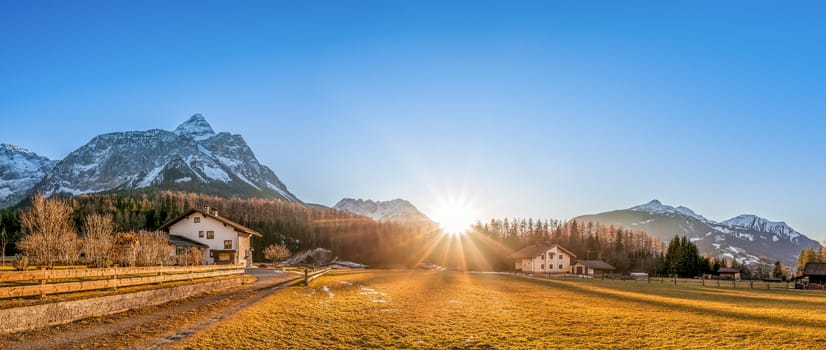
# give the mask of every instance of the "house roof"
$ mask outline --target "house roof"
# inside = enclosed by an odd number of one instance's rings
[[[196,208],[192,208],[184,213],[178,217],[170,221],[158,228],[158,230],[168,230],[169,227],[191,215],[197,212],[201,214],[205,217],[214,219],[227,225],[233,227],[237,232],[244,233],[260,237],[264,237],[260,233],[235,222],[220,216],[211,214],[209,212]]]
[[[718,273],[739,273],[742,271],[738,268],[719,268],[718,271]]]
[[[510,255],[509,257],[515,259],[526,258],[530,258],[538,256],[543,254],[552,248],[556,247],[560,250],[564,251],[570,255],[576,258],[576,255],[561,246],[557,244],[538,244],[526,247]]]
[[[616,268],[606,262],[599,260],[577,260],[576,263],[581,264],[587,267],[596,270],[613,270]]]
[[[809,262],[805,266],[803,270],[803,276],[826,276],[826,263]]]
[[[173,244],[177,246],[191,246],[205,248],[209,247],[205,244],[191,240],[181,236],[175,235],[169,235],[168,240]]]

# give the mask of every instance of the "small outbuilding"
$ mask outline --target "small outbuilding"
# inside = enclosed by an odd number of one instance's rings
[[[607,273],[611,273],[616,268],[606,262],[599,260],[576,260],[574,264],[572,264],[570,272],[571,274],[593,276],[601,276]]]
[[[822,285],[826,284],[826,263],[810,262],[804,266],[802,277],[807,278],[809,284],[817,284]]]
[[[722,267],[717,270],[717,275],[719,279],[736,280],[741,280],[740,276],[741,270],[738,268],[726,268]]]

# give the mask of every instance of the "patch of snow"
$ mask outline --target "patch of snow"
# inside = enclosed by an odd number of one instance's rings
[[[700,237],[693,237],[688,240],[691,240],[689,241],[693,243],[699,241],[700,241],[704,238]]]
[[[192,178],[190,177],[185,177],[181,178],[174,180],[175,183],[190,182],[192,181]]]
[[[323,291],[328,295],[329,299],[333,299],[334,298],[334,294],[330,291],[327,285],[325,285],[322,287],[322,291]]]
[[[655,221],[654,219],[651,219],[642,221],[638,222],[635,222],[631,224],[631,226],[635,226],[644,225]]]
[[[205,176],[211,179],[219,181],[226,183],[230,182],[231,180],[230,176],[222,169],[216,167],[212,167],[205,164],[201,169]]]
[[[779,237],[775,235],[772,236],[772,241],[775,242],[779,241]]]
[[[155,179],[165,167],[165,163],[164,165],[157,167],[152,170],[144,177],[142,181],[137,184],[138,189],[139,188],[144,188],[150,186]]]
[[[716,243],[712,243],[712,247],[713,245],[716,249],[720,249],[720,244]]]

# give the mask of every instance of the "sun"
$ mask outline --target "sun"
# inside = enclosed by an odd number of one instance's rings
[[[478,218],[477,212],[468,201],[460,199],[449,199],[440,201],[438,206],[434,209],[434,220],[439,223],[442,230],[446,233],[455,235],[465,233]]]

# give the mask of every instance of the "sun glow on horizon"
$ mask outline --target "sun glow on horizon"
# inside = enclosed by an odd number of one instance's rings
[[[445,233],[452,234],[461,234],[467,231],[470,227],[478,218],[478,213],[470,203],[463,199],[450,198],[446,200],[440,200],[438,205],[434,210],[433,219],[438,222],[440,227]]]

